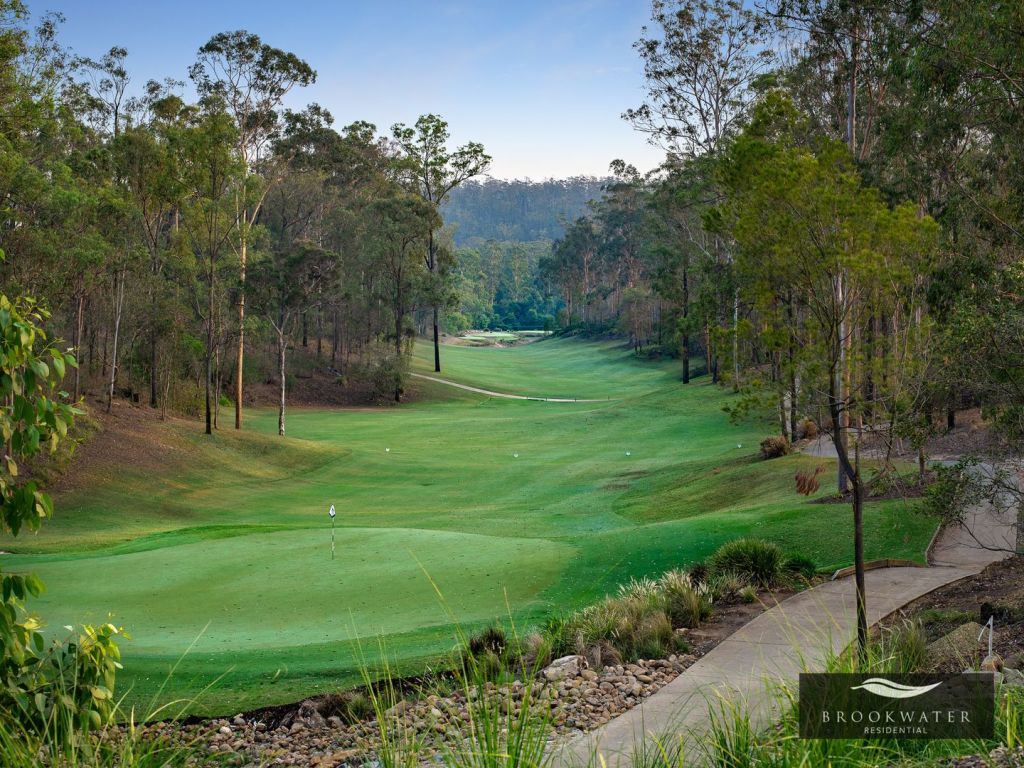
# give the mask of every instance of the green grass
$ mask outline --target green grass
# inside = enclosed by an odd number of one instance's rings
[[[623,351],[620,344],[613,342],[585,342],[568,339],[547,339],[539,342],[509,348],[451,346],[444,349],[441,377],[492,390],[532,396],[589,399],[633,397],[665,388],[673,379],[675,364],[654,364],[639,360]],[[414,371],[433,375],[433,350],[429,345],[417,344],[412,365]]]
[[[520,338],[518,334],[510,332],[490,331],[470,334],[463,334],[461,338],[473,341],[491,342],[500,341],[515,341]]]
[[[705,557],[725,541],[742,536],[767,537],[828,567],[848,564],[852,557],[850,512],[845,506],[813,504],[794,494],[795,469],[820,463],[803,456],[758,462],[757,443],[771,425],[730,425],[721,409],[734,395],[701,381],[684,388],[672,363],[641,363],[613,345],[550,339],[510,349],[445,347],[443,377],[511,393],[612,399],[605,402],[560,404],[490,398],[427,382],[416,383],[422,398],[414,404],[376,410],[290,411],[287,440],[275,437],[276,411],[254,411],[242,436],[229,429],[207,439],[196,423],[168,425],[158,466],[95,469],[78,490],[60,495],[57,516],[36,536],[0,541],[3,567],[37,571],[50,589],[36,604],[49,626],[106,619],[109,612],[134,635],[124,647],[124,684],[132,685],[135,701],[153,696],[170,668],[194,643],[163,696],[190,696],[221,674],[224,679],[201,701],[200,712],[221,713],[289,701],[359,681],[357,642],[374,650],[381,635],[402,671],[413,671],[453,644],[452,615],[471,630],[511,611],[522,623],[592,602],[631,577],[653,574]],[[866,505],[866,556],[921,559],[934,526],[902,501]],[[331,561],[328,507],[337,505],[337,557]],[[416,366],[425,371],[428,347],[416,352]]]

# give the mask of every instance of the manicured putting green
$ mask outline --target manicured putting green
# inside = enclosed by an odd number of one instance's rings
[[[161,454],[148,465],[85,468],[79,488],[59,495],[56,516],[39,535],[0,540],[4,567],[37,571],[50,588],[37,607],[50,628],[112,616],[131,631],[122,679],[134,703],[193,696],[217,680],[193,708],[196,712],[225,713],[290,701],[353,684],[381,641],[403,670],[413,672],[453,645],[455,621],[470,629],[511,614],[521,627],[594,600],[631,577],[652,574],[705,557],[724,541],[746,535],[766,537],[825,566],[846,565],[853,555],[848,507],[813,503],[794,493],[792,474],[824,462],[799,455],[764,463],[755,448],[772,423],[731,425],[722,410],[735,395],[701,380],[683,387],[676,362],[642,363],[616,344],[547,339],[507,349],[444,347],[442,377],[509,393],[610,399],[595,403],[549,403],[491,398],[414,378],[420,399],[413,404],[377,409],[289,411],[287,439],[276,437],[276,411],[251,412],[246,433],[225,430],[209,439],[195,423],[175,422],[154,430]],[[935,525],[902,500],[866,505],[866,556],[920,559]],[[337,506],[337,560],[330,562],[330,503]],[[417,346],[416,369],[432,370],[430,345]]]
[[[195,652],[225,652],[237,648],[260,649],[334,641],[348,636],[371,637],[378,633],[407,632],[450,620],[447,610],[469,622],[490,618],[507,597],[517,604],[528,602],[557,578],[561,562],[573,553],[569,544],[450,532],[397,529],[344,528],[335,560],[331,560],[327,530],[297,530],[239,536],[213,543],[201,542],[118,556],[97,557],[88,561],[88,570],[119,586],[117,620],[132,629],[131,654],[179,652],[195,640]],[[38,603],[44,612],[51,603],[76,605],[81,621],[105,622],[110,605],[107,595],[91,579],[82,579],[82,561],[54,562],[45,570],[48,592]],[[426,573],[430,575],[448,603],[443,608]]]

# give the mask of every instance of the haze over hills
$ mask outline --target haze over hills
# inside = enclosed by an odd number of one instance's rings
[[[548,179],[543,181],[487,179],[476,183],[467,183],[455,189],[442,209],[445,224],[453,225],[455,244],[460,247],[477,245],[488,240],[523,242],[550,241],[562,236],[566,224],[586,213],[588,201],[601,197],[602,188],[610,179],[585,176],[577,176],[564,179]]]
[[[445,224],[451,228],[458,255],[455,270],[459,299],[456,309],[445,317],[445,327],[450,333],[468,329],[530,329],[554,327],[562,302],[544,287],[540,269],[541,259],[550,253],[552,242],[564,236],[566,225],[587,213],[589,202],[600,198],[610,178],[576,176],[564,179],[547,179],[542,181],[487,179],[477,182],[468,182],[455,189],[442,209]]]

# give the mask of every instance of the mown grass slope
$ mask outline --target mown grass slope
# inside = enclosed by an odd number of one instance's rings
[[[511,613],[523,623],[591,601],[624,580],[703,558],[727,539],[750,535],[770,538],[829,567],[847,564],[852,556],[850,512],[845,506],[810,503],[793,492],[793,472],[821,461],[799,456],[765,462],[756,459],[757,442],[772,425],[731,425],[721,409],[733,395],[702,381],[683,387],[672,364],[638,362],[615,344],[552,339],[510,349],[445,347],[443,377],[495,390],[525,394],[610,399],[596,403],[551,403],[488,398],[430,383],[427,397],[411,405],[378,409],[289,412],[289,438],[276,438],[276,412],[253,412],[246,434],[227,429],[210,439],[195,425],[178,421],[162,430],[160,460],[125,467],[94,466],[58,499],[58,515],[38,536],[2,541],[5,567],[36,570],[50,587],[37,606],[50,626],[107,619],[108,611],[134,635],[124,648],[125,682],[133,686],[132,701],[189,696],[219,678],[195,709],[220,714],[291,700],[353,683],[362,658],[374,658],[380,639],[405,670],[452,646],[452,621],[471,627]],[[903,501],[869,503],[865,523],[867,556],[920,559],[934,526]],[[337,557],[331,561],[328,506],[337,506]],[[427,347],[417,349],[416,368],[426,371]],[[163,691],[169,669],[182,659]]]

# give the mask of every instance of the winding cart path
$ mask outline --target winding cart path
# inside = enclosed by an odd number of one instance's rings
[[[778,680],[795,687],[801,670],[822,670],[827,656],[848,646],[856,635],[855,586],[852,576],[820,585],[780,602],[731,635],[662,689],[637,706],[598,729],[562,746],[553,763],[560,766],[602,765],[612,768],[631,766],[638,750],[656,748],[655,743],[676,744],[682,735],[686,766],[706,762],[696,738],[710,728],[710,715],[720,698],[744,703],[755,726],[766,727],[777,719],[776,699],[768,690],[770,683]],[[1016,512],[1001,512],[986,502],[969,510],[963,527],[948,527],[941,533],[933,549],[932,567],[900,567],[872,570],[866,573],[868,620],[872,625],[910,602],[942,586],[977,573],[991,563],[1007,557],[1016,540]]]
[[[519,395],[493,391],[419,373],[410,373],[412,377],[423,379],[468,391],[495,397],[516,400],[524,400],[563,403],[585,403],[608,402],[612,400],[611,398],[599,399],[583,399]]]

